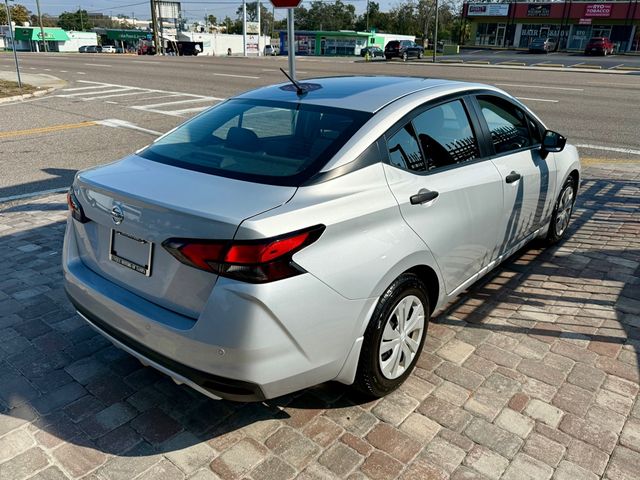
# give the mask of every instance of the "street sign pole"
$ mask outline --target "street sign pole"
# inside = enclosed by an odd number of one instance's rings
[[[288,44],[288,59],[289,73],[292,79],[296,80],[295,61],[295,40],[294,17],[294,8],[288,8],[287,34]]]
[[[22,89],[22,84],[20,72],[18,59],[16,50],[15,39],[15,30],[12,25],[11,14],[10,9],[8,4],[8,0],[5,0],[5,4],[7,12],[7,17],[10,34],[11,36],[12,46],[14,57],[19,88]]]
[[[247,19],[246,0],[243,0],[243,56],[246,57],[247,55],[247,29],[246,27]]]

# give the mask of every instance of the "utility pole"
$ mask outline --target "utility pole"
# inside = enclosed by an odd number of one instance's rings
[[[294,8],[287,8],[287,23],[288,57],[289,74],[293,80],[296,80],[295,61],[295,40],[294,17]]]
[[[84,31],[83,17],[81,7],[82,6],[78,5],[78,11],[80,16],[81,30],[82,31]]]
[[[159,49],[158,35],[157,26],[157,14],[155,0],[150,0],[151,8],[152,32],[154,46],[155,50],[155,54],[158,54],[160,50]]]
[[[5,0],[5,4],[7,12],[7,17],[10,35],[11,37],[13,53],[14,53],[14,58],[16,69],[18,84],[20,89],[22,89],[22,85],[20,72],[18,60],[15,43],[15,30],[12,25],[11,14],[8,2],[8,0]]]
[[[434,35],[433,56],[433,63],[436,63],[437,44],[438,28],[438,0],[435,0],[435,22]]]
[[[246,57],[247,55],[246,45],[247,37],[247,30],[246,25],[247,21],[247,17],[246,0],[243,0],[243,56]]]
[[[366,11],[366,31],[369,32],[369,0],[367,0]]]
[[[43,24],[41,12],[40,8],[40,4],[39,0],[36,0],[37,11],[38,15],[40,30],[41,31],[42,43],[44,51],[47,52],[48,50],[48,46],[46,40]]]

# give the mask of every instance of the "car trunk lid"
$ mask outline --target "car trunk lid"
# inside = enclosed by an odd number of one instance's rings
[[[242,181],[161,164],[133,155],[113,164],[79,173],[74,186],[74,191],[86,217],[91,220],[86,223],[75,222],[80,256],[85,265],[100,275],[152,302],[192,318],[197,318],[208,298],[217,278],[214,274],[196,269],[181,263],[162,247],[162,243],[170,238],[232,239],[239,225],[243,220],[286,203],[296,191],[295,187],[269,185]]]

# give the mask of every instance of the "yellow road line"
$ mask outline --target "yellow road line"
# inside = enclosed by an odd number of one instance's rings
[[[97,125],[97,123],[93,121],[86,121],[88,122],[83,122],[71,124],[65,124],[31,129],[14,131],[4,132],[0,132],[0,139],[26,135],[33,135],[45,133],[55,132],[64,130],[75,129],[93,126]]]
[[[633,163],[637,163],[639,160],[631,159],[609,159],[605,158],[585,157],[581,157],[580,161],[582,165],[612,164]]]

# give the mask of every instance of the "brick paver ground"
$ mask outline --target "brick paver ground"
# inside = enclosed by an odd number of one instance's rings
[[[61,283],[60,256],[66,211],[64,198],[58,195],[2,208],[0,215],[0,472],[1,480],[86,478],[91,479],[321,479],[325,478],[376,479],[588,479],[605,477],[611,480],[637,479],[640,471],[640,405],[638,401],[640,337],[640,170],[636,165],[587,168],[569,239],[557,247],[541,251],[536,245],[520,252],[431,323],[424,352],[413,375],[400,390],[379,401],[367,403],[340,385],[327,384],[259,405],[212,401],[148,369],[112,346],[77,317],[65,297]]]

